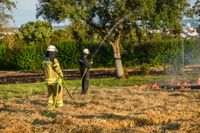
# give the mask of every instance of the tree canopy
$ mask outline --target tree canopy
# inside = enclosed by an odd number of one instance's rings
[[[9,0],[0,0],[0,28],[2,28],[6,26],[9,22],[9,20],[12,20],[13,18],[11,14],[12,9],[16,7],[15,3],[13,1]]]
[[[107,34],[108,30],[115,25],[117,21],[124,17],[128,17],[129,18],[124,25],[127,25],[127,23],[131,23],[139,20],[143,22],[147,27],[152,28],[160,28],[167,27],[172,29],[180,26],[180,22],[183,16],[184,11],[187,6],[189,6],[187,0],[91,0],[39,0],[39,4],[37,10],[37,17],[41,16],[45,19],[51,22],[61,22],[67,19],[71,20],[72,22],[76,21],[84,23],[88,25],[92,28],[96,30],[102,35]]]
[[[140,43],[142,37],[140,37],[142,34],[140,29],[161,29],[165,27],[174,30],[172,31],[180,32],[181,26],[180,22],[183,16],[184,11],[188,4],[187,0],[39,0],[39,4],[37,8],[37,17],[42,16],[46,20],[53,22],[61,22],[67,19],[74,23],[82,23],[86,25],[99,34],[103,38],[113,29],[110,35],[105,40],[107,43],[112,45],[117,71],[122,73],[117,75],[124,75],[121,61],[120,46],[121,38],[124,34],[128,34],[122,31],[129,29],[131,24],[132,30],[135,29],[137,35]]]
[[[197,0],[195,3],[194,7],[193,5],[194,12],[195,10],[196,15],[200,16],[200,0]]]
[[[35,22],[29,22],[25,24],[21,25],[21,27],[19,29],[18,36],[21,40],[27,44],[42,44],[47,45],[49,44],[51,39],[49,38],[52,36],[53,32],[51,24],[47,22],[41,21],[37,21]]]

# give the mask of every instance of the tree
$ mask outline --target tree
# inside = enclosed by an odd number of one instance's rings
[[[9,20],[12,20],[13,18],[11,14],[12,9],[16,7],[15,3],[13,1],[9,0],[0,0],[0,29],[1,29],[6,26],[9,22]]]
[[[200,0],[197,0],[194,6],[193,7],[194,11],[197,16],[200,16]]]
[[[53,29],[50,23],[42,21],[38,21],[34,22],[29,22],[25,24],[21,25],[21,27],[19,29],[18,36],[24,43],[29,44],[41,44],[48,45],[50,43],[51,39],[50,39],[53,33]]]
[[[193,10],[192,10],[196,16],[200,16],[200,0],[197,0],[194,6],[193,5]],[[200,25],[198,25],[197,30],[198,33],[200,33]]]
[[[55,43],[57,43],[67,41],[71,39],[70,34],[64,29],[57,29],[56,31],[55,29],[51,38],[51,41]]]
[[[188,6],[189,6],[188,1],[189,0],[156,0],[154,12],[150,18],[150,26],[154,28],[160,28],[166,27],[172,29],[176,29],[176,27],[180,27],[181,23],[180,23]]]
[[[166,0],[39,0],[39,4],[37,10],[37,17],[41,16],[45,19],[51,22],[59,22],[63,21],[67,19],[71,20],[71,22],[82,23],[87,25],[96,32],[103,38],[107,36],[111,31],[111,34],[107,37],[105,41],[112,46],[113,50],[113,55],[115,59],[115,64],[117,73],[117,77],[121,78],[124,77],[124,72],[121,58],[120,45],[122,37],[125,32],[123,32],[127,27],[128,24],[131,24],[139,34],[138,26],[139,28],[138,22],[141,21],[141,27],[152,28],[161,26],[165,25],[169,26],[173,23],[174,24],[178,22],[181,18],[181,14],[187,0],[168,0],[166,3]],[[174,17],[168,17],[166,13],[171,15]],[[171,19],[173,20],[166,20]],[[141,34],[136,35],[142,35]]]
[[[89,34],[90,30],[88,26],[82,23],[74,23],[70,24],[70,25],[66,27],[66,29],[69,33],[71,37],[72,40],[77,40],[78,42],[82,42],[87,40],[90,39],[91,41],[91,36],[89,36]]]

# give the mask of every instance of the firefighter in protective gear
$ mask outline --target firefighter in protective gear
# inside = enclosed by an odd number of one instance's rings
[[[47,49],[46,55],[43,62],[45,78],[45,81],[47,85],[48,89],[48,106],[51,107],[55,106],[58,107],[62,107],[63,105],[63,100],[62,98],[63,94],[63,90],[62,83],[63,73],[60,67],[59,61],[58,60],[55,55],[56,52],[58,52],[57,48],[53,45],[49,45]]]
[[[91,67],[92,62],[89,62],[88,57],[88,56],[90,53],[88,49],[86,47],[84,50],[83,48],[83,53],[79,59],[79,63],[80,69],[82,80],[82,94],[86,94],[87,91],[89,86],[89,82],[90,74],[89,70]]]

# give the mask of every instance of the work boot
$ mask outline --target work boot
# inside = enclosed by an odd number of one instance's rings
[[[54,101],[52,100],[48,100],[48,104],[53,104]]]
[[[50,111],[53,107],[53,102],[54,104],[53,100],[48,100],[48,105],[47,106]]]
[[[60,100],[56,102],[56,107],[63,107],[63,101]]]

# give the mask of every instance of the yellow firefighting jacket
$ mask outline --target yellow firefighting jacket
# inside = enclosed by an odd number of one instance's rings
[[[54,58],[52,62],[50,59],[51,58],[45,58],[43,62],[44,71],[45,77],[45,81],[47,84],[48,85],[52,85],[58,82],[62,82],[61,78],[59,77],[63,77],[63,75],[62,71],[60,67],[60,65],[57,59],[58,58]]]

